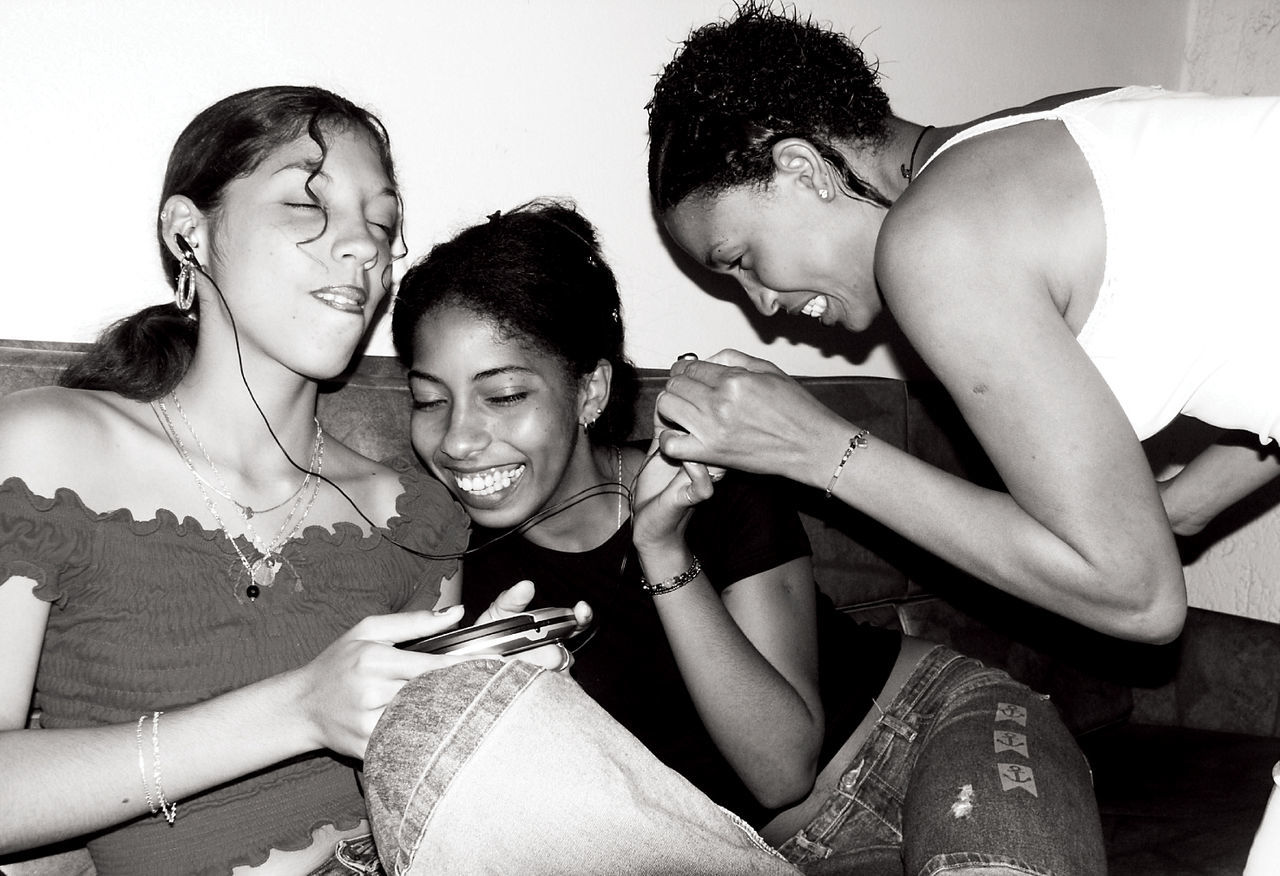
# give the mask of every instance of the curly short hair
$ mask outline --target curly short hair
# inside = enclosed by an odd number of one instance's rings
[[[809,141],[834,169],[849,194],[887,207],[890,201],[854,173],[836,146],[837,141],[881,145],[888,137],[889,100],[879,85],[878,69],[848,37],[799,16],[792,7],[746,0],[731,18],[697,27],[662,71],[649,104],[649,183],[654,205],[661,215],[692,194],[713,194],[744,184],[766,185],[773,177],[772,146],[792,136]]]

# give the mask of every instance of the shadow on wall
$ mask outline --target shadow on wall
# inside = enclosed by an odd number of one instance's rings
[[[1161,432],[1144,442],[1144,448],[1157,478],[1165,480],[1205,448],[1217,441],[1254,448],[1262,456],[1275,456],[1279,452],[1274,442],[1264,446],[1259,444],[1256,436],[1243,433],[1228,433],[1190,417],[1178,418]],[[1194,563],[1213,545],[1233,535],[1280,505],[1280,479],[1276,479],[1225,510],[1198,534],[1179,538],[1178,543],[1184,566]]]

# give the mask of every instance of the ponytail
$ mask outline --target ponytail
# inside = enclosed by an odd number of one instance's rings
[[[148,307],[109,326],[82,358],[66,368],[59,380],[59,385],[70,388],[111,391],[135,401],[149,402],[170,392],[186,374],[195,353],[198,323],[172,303]]]

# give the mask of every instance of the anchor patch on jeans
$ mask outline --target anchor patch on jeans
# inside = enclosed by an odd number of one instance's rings
[[[1025,790],[1033,796],[1038,797],[1033,770],[1022,764],[997,763],[998,770],[1001,781],[1002,791],[1009,791],[1015,789]]]
[[[1025,757],[1029,757],[1027,742],[1027,738],[1024,734],[1005,730],[993,730],[994,753],[998,753],[1006,751],[1013,751]]]
[[[1011,721],[1026,727],[1027,719],[1027,712],[1026,708],[1015,704],[1010,704],[1001,702],[997,704],[995,716],[995,721]]]

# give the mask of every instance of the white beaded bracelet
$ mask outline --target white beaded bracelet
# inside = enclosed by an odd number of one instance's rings
[[[642,574],[640,580],[642,588],[648,593],[653,596],[664,594],[679,589],[694,580],[703,572],[699,559],[694,555],[691,566],[684,571],[670,578],[651,584]]]

